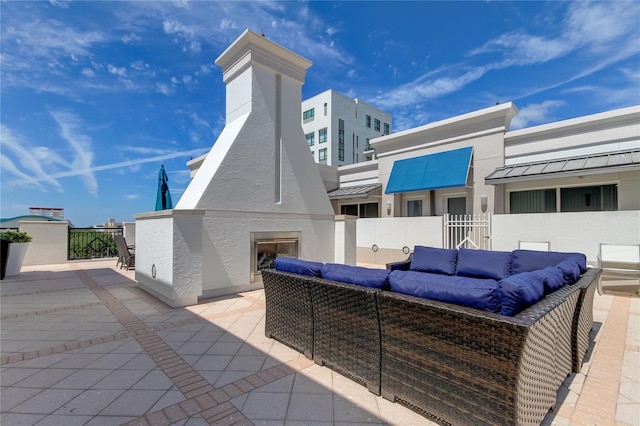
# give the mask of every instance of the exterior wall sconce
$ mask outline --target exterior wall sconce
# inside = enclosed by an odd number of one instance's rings
[[[387,202],[386,205],[387,215],[390,215],[391,213],[391,202]]]
[[[486,213],[488,206],[488,198],[486,195],[482,195],[480,199],[481,209],[483,213]]]

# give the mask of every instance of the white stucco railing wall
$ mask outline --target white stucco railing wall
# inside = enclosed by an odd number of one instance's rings
[[[640,245],[640,210],[629,211],[562,213],[538,214],[515,214],[493,215],[492,230],[492,250],[510,251],[518,248],[520,241],[539,242],[549,242],[552,251],[585,253],[590,264],[596,264],[600,244]],[[357,250],[359,263],[368,263],[383,264],[404,259],[406,255],[402,252],[402,247],[407,246],[412,250],[415,245],[443,247],[442,222],[443,218],[439,216],[417,217],[370,219],[357,219]],[[372,245],[377,245],[377,253],[372,250]]]
[[[58,264],[67,262],[68,247],[68,221],[19,221],[19,230],[27,233],[32,236],[33,240],[28,249],[22,266],[39,265]]]

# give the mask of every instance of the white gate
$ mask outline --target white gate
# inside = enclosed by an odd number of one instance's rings
[[[445,214],[443,217],[443,247],[450,249],[457,249],[461,247],[475,249],[491,250],[491,221],[492,217],[490,213],[489,214],[469,215],[455,215]]]

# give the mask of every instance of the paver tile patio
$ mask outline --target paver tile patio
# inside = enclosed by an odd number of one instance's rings
[[[369,392],[365,387],[325,367],[317,365],[294,350],[264,336],[264,294],[261,290],[201,301],[200,305],[174,310],[136,287],[134,272],[115,269],[115,259],[23,268],[23,273],[0,283],[1,304],[0,425],[83,425],[162,424],[186,426],[216,424],[304,425],[352,425],[365,424],[432,425],[427,418],[397,403],[390,402]],[[560,390],[557,409],[546,417],[544,425],[599,424],[640,425],[640,300],[606,295],[596,297],[594,305],[594,345],[590,348],[582,373],[569,376]]]

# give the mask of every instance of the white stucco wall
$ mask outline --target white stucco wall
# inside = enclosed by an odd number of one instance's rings
[[[68,250],[68,230],[69,222],[65,221],[20,221],[19,226],[20,230],[27,233],[33,237],[32,242],[29,246],[22,266],[37,265],[58,264],[67,262]]]
[[[519,241],[532,242],[549,242],[551,251],[584,253],[590,263],[595,264],[600,244],[626,245],[640,245],[640,211],[616,211],[614,212],[590,212],[568,213],[493,215],[491,236],[492,250],[509,251],[519,248]],[[410,218],[358,219],[357,230],[358,262],[381,263],[403,259],[402,247],[407,246],[412,250],[415,245],[443,247],[443,217],[414,217]],[[379,251],[377,255],[370,250],[373,244],[377,244]]]

